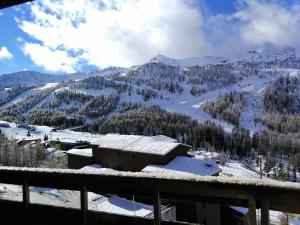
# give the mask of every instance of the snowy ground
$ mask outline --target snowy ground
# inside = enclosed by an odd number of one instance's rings
[[[116,196],[104,196],[89,192],[88,195],[88,201],[89,209],[92,210],[102,212],[113,213],[121,215],[144,217],[149,214],[153,212],[153,206],[144,204],[134,201],[134,199],[130,200]],[[34,187],[30,187],[30,202],[34,203],[67,207],[74,208],[80,208],[80,191],[60,190],[48,188]],[[0,184],[0,199],[7,199],[17,201],[22,201],[22,187],[18,185]]]
[[[45,134],[48,135],[50,141],[51,140],[69,141],[72,142],[81,141],[85,141],[92,142],[97,140],[101,135],[94,134],[83,132],[75,132],[67,129],[65,130],[58,130],[54,132],[51,127],[45,126],[35,126],[36,130],[29,133],[31,134],[30,138],[38,138],[43,139]],[[20,139],[29,138],[25,135],[27,135],[27,129],[17,127],[17,124],[13,123],[7,123],[11,126],[8,128],[1,128],[2,131],[8,138],[22,140]],[[0,121],[0,123],[6,123],[8,122],[2,121]]]

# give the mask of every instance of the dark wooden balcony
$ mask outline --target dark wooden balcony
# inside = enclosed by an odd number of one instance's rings
[[[0,183],[22,185],[23,187],[23,201],[19,202],[6,200],[0,200],[0,206],[1,214],[14,218],[18,222],[13,224],[118,224],[121,218],[122,224],[187,224],[182,222],[161,221],[160,214],[161,206],[160,208],[161,201],[205,202],[226,205],[247,207],[249,210],[249,224],[253,225],[257,223],[256,208],[261,208],[261,220],[263,225],[269,224],[269,210],[275,210],[290,213],[300,214],[300,184],[285,182],[265,182],[261,180],[243,180],[214,177],[186,176],[182,177],[167,177],[160,175],[138,173],[118,172],[111,174],[78,171],[74,170],[48,169],[18,168],[10,167],[0,167]],[[106,194],[133,195],[152,200],[154,205],[154,219],[141,218],[117,215],[92,211],[88,210],[87,197],[87,192],[93,192]],[[80,191],[81,195],[81,205],[80,209],[68,208],[30,203],[30,197],[29,186],[45,187]]]

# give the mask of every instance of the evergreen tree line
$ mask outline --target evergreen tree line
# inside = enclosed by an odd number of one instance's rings
[[[254,133],[252,138],[248,129],[236,126],[233,130],[231,134],[225,132],[222,127],[210,122],[199,123],[187,116],[176,113],[170,113],[156,106],[149,108],[143,108],[131,110],[125,112],[114,116],[100,125],[94,125],[93,129],[97,132],[104,133],[136,134],[149,136],[162,134],[176,139],[181,142],[192,146],[194,150],[209,146],[213,147],[217,151],[222,152],[226,152],[230,155],[241,159],[248,157],[255,159],[259,154],[268,157],[273,156],[277,161],[294,159],[300,156],[300,149],[299,134],[295,135],[291,134],[287,135],[266,130]],[[294,168],[300,169],[300,160],[291,160]]]
[[[276,113],[266,113],[263,117],[263,123],[271,130],[286,134],[291,133],[299,133],[300,131],[300,115],[299,113],[291,114],[284,114],[278,113],[274,112]]]
[[[208,102],[207,102],[200,107],[204,108],[202,109],[212,115],[213,119],[219,117],[237,126],[239,125],[240,112],[245,104],[245,98],[243,94],[242,93],[232,92],[228,93],[230,94],[226,94],[222,96],[218,96],[214,101]]]
[[[55,90],[57,88],[49,88],[41,90],[37,93],[35,93],[28,95],[25,99],[10,106],[2,110],[0,110],[0,119],[3,120],[7,121],[20,123],[25,122],[25,114],[35,106],[41,102]]]
[[[183,73],[188,77],[187,82],[187,84],[197,85],[201,85],[205,84],[209,87],[208,88],[212,90],[218,88],[233,84],[239,81],[240,77],[237,74],[233,73],[234,68],[233,68],[231,64],[221,64],[219,65],[197,66],[188,68],[188,70],[184,70]]]
[[[102,76],[97,76],[93,77],[89,77],[89,78],[78,81],[73,82],[67,85],[71,88],[78,89],[78,88],[89,89],[95,89],[100,90],[104,88],[112,88],[117,90],[119,94],[126,91],[128,87],[129,86],[125,83],[118,82],[112,79],[109,79]]]
[[[281,77],[278,79],[270,86],[265,90],[264,99],[264,107],[265,111],[270,112],[276,112],[284,114],[291,114],[299,112],[300,108],[299,87],[300,83],[296,77]]]
[[[171,93],[180,93],[183,91],[183,87],[181,85],[185,80],[185,75],[182,73],[180,68],[176,66],[167,65],[162,63],[156,62],[145,64],[139,67],[135,70],[132,70],[127,73],[126,77],[122,78],[125,82],[139,86],[145,85],[150,87],[158,91],[165,90]]]
[[[234,143],[231,139],[229,134],[225,133],[222,127],[210,122],[198,123],[198,121],[184,115],[176,113],[170,113],[157,106],[149,108],[142,108],[128,111],[114,116],[105,122],[97,132],[104,133],[138,134],[141,135],[157,135],[162,134],[174,138],[183,143],[191,145],[196,149],[203,147],[204,143],[209,143],[218,149],[227,150],[234,150]],[[248,139],[249,133],[240,131],[240,127],[235,131],[238,133],[241,140]],[[250,152],[251,143],[245,151]],[[247,135],[247,139],[243,137]]]
[[[142,96],[143,100],[146,101],[151,100],[149,99],[156,98],[158,96],[158,92],[151,89],[141,89],[143,90],[137,89],[136,93],[141,96]]]
[[[194,85],[193,85],[191,89],[190,90],[191,95],[195,96],[199,96],[206,93],[207,90],[204,88],[200,88]]]
[[[0,100],[0,106],[1,106],[11,101],[19,95],[33,88],[40,86],[41,85],[19,85],[21,86],[12,87],[5,91],[5,97],[1,99]]]
[[[59,128],[68,128],[81,125],[85,122],[85,117],[77,115],[70,115],[64,112],[61,112],[56,110],[52,110],[40,108],[38,108],[29,112],[26,116],[26,122],[29,124],[42,125],[54,127]]]
[[[76,91],[72,90],[62,90],[64,91],[57,92],[53,94],[53,98],[49,104],[43,105],[43,108],[48,109],[55,111],[59,111],[71,116],[80,118],[81,117],[95,118],[106,115],[116,109],[117,105],[119,101],[119,96],[111,95],[95,95],[97,96],[90,95]]]

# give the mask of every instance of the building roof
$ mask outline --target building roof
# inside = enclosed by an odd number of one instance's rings
[[[150,154],[165,155],[178,146],[183,144],[174,142],[174,138],[172,142],[171,139],[164,138],[155,136],[150,136],[128,135],[112,134],[108,134],[101,137],[95,142],[91,144],[96,145],[100,148],[119,150],[134,152],[145,153]]]
[[[75,149],[71,149],[67,151],[67,154],[76,155],[80,156],[91,157],[93,156],[92,151],[92,149],[91,148],[81,149],[77,149],[73,148]]]
[[[142,171],[143,172],[157,173],[168,174],[172,174],[193,175],[209,176],[217,174],[222,171],[214,160],[208,159],[207,160],[181,156],[177,156],[171,161],[168,164],[164,165],[150,165],[145,167]]]

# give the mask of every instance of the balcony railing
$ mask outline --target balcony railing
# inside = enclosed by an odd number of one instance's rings
[[[114,224],[114,215],[96,212],[88,210],[87,192],[95,192],[97,193],[138,196],[152,199],[154,206],[154,219],[141,218],[121,216],[116,217],[122,217],[122,224],[185,224],[180,222],[161,221],[161,199],[165,202],[172,201],[203,202],[225,205],[247,207],[249,214],[249,224],[253,225],[257,223],[256,209],[261,208],[261,224],[265,225],[269,224],[269,210],[274,210],[283,212],[300,214],[300,185],[295,183],[274,181],[268,182],[256,179],[248,180],[214,177],[186,176],[166,176],[154,174],[135,173],[127,172],[102,173],[96,172],[85,172],[73,170],[0,167],[0,183],[22,185],[23,189],[23,202],[14,202],[6,200],[0,200],[0,210],[6,209],[11,212],[22,211],[24,224],[34,224],[33,222],[35,217],[48,217],[64,220],[59,224]],[[75,209],[44,205],[30,203],[30,197],[29,186],[45,187],[80,191],[81,201],[80,209]]]

